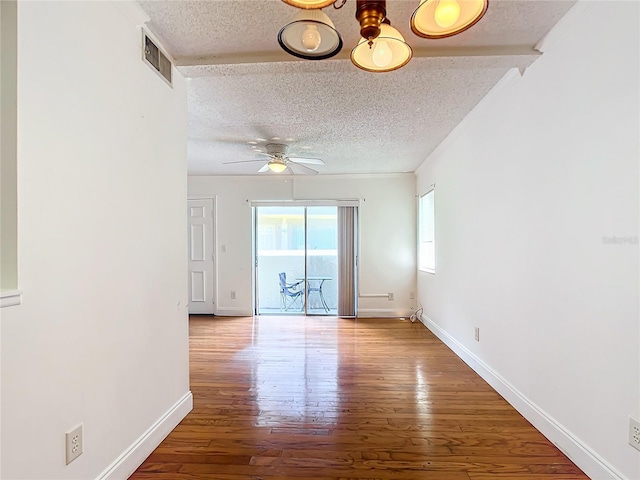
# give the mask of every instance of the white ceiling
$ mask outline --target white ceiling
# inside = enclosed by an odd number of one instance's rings
[[[263,158],[254,149],[274,138],[291,145],[290,154],[323,158],[326,165],[317,167],[321,174],[413,172],[510,68],[526,69],[540,54],[533,48],[574,4],[574,0],[491,0],[485,17],[471,29],[457,36],[438,40],[423,39],[412,34],[408,21],[419,0],[388,0],[387,16],[413,49],[415,55],[408,65],[394,72],[378,74],[361,71],[349,61],[349,53],[359,38],[359,26],[355,17],[355,0],[348,0],[342,9],[325,8],[343,38],[344,46],[340,54],[332,59],[316,61],[300,60],[283,52],[277,42],[277,33],[297,10],[279,0],[240,0],[174,1],[153,0],[139,2],[149,17],[148,27],[175,60],[182,75],[188,78],[189,141],[188,146],[189,175],[212,174],[216,175],[255,174],[262,163],[226,165],[222,162]]]

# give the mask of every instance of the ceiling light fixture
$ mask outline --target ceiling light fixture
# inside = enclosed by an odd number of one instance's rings
[[[330,18],[320,10],[299,10],[281,30],[278,34],[278,42],[283,49],[290,54],[300,58],[312,60],[320,60],[329,58],[337,54],[343,46],[342,38],[335,28]]]
[[[420,4],[411,17],[411,29],[418,36],[434,39],[453,36],[466,30],[478,22],[486,12],[488,7],[488,0],[421,0]]]
[[[400,32],[391,25],[386,15],[386,0],[357,0],[356,11],[356,18],[359,22],[361,39],[353,49],[350,56],[352,62],[361,69],[372,72],[388,72],[400,68],[408,63],[414,53]],[[342,47],[342,40],[333,23],[320,9],[332,4],[337,9],[342,8],[348,0],[307,0],[282,0],[286,3],[301,9],[278,34],[278,41],[283,49],[296,57],[316,60],[329,58],[337,54]],[[488,7],[488,0],[421,0],[411,18],[411,29],[419,37],[434,39],[448,37],[463,32],[478,22],[486,12]]]
[[[334,3],[337,0],[282,0],[286,3],[292,6],[302,9],[319,9],[324,8]]]
[[[382,23],[380,26],[380,34],[375,38],[361,38],[358,44],[351,52],[351,61],[358,67],[366,71],[373,72],[387,72],[395,70],[407,64],[412,56],[412,50],[398,30],[394,28],[388,23]]]
[[[282,173],[287,167],[286,163],[282,160],[277,158],[268,162],[268,169],[275,173]]]

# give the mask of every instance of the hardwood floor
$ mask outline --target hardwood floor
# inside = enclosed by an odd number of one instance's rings
[[[231,480],[335,479],[514,480],[573,480],[589,478],[420,323],[393,319],[341,319],[333,317],[285,317],[265,316],[253,318],[193,317],[190,322],[191,387],[194,397],[194,409],[135,472],[131,479],[178,480],[210,479]]]

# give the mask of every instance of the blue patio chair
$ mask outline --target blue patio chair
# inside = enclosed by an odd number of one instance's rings
[[[304,288],[300,287],[300,285],[305,283],[302,280],[294,283],[287,283],[286,278],[286,272],[280,272],[279,276],[281,299],[281,310],[286,311],[295,306],[296,302],[300,302],[300,310],[302,311],[304,306],[303,302]]]

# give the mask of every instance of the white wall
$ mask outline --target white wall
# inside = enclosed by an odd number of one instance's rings
[[[640,479],[640,453],[627,444],[628,415],[640,418],[640,362],[638,237],[639,217],[639,4],[635,2],[579,2],[545,40],[542,57],[521,78],[517,76],[497,87],[434,154],[429,157],[417,173],[418,195],[436,182],[436,210],[437,274],[418,274],[419,296],[425,308],[426,323],[486,374],[510,400],[519,403],[527,416],[576,460],[591,477]],[[605,244],[603,237],[631,237],[622,244]],[[475,326],[480,327],[480,342],[473,341]]]
[[[23,296],[22,305],[1,310],[2,479],[95,479],[167,412],[188,396],[188,331],[186,306],[186,93],[183,79],[176,75],[173,90],[141,61],[141,31],[116,2],[20,2],[18,14],[18,108],[19,274]],[[84,454],[65,467],[64,432],[84,423]]]
[[[317,200],[360,199],[360,253],[359,276],[361,294],[394,293],[394,302],[384,298],[362,298],[359,302],[359,314],[371,316],[394,316],[409,315],[416,302],[409,299],[410,293],[415,291],[415,253],[416,249],[415,218],[416,212],[415,179],[411,173],[385,176],[323,177],[277,177],[270,175],[259,177],[239,177],[193,176],[188,178],[188,193],[190,197],[216,196],[216,233],[217,315],[249,315],[252,310],[252,218],[249,200],[296,200],[313,199]],[[237,292],[235,301],[230,298],[232,290]],[[226,252],[221,251],[221,245],[226,245]]]

